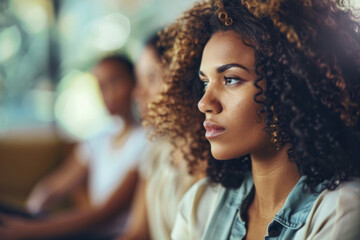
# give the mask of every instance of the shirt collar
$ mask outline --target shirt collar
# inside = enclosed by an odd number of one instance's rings
[[[320,184],[315,188],[315,192],[312,192],[305,182],[307,176],[302,176],[292,190],[288,196],[286,200],[284,205],[279,212],[275,215],[274,220],[278,222],[285,227],[293,229],[298,229],[303,226],[318,196],[325,188],[324,184]],[[239,188],[235,190],[236,193],[232,195],[232,199],[228,204],[233,207],[235,206],[239,207],[250,194],[253,187],[253,179],[251,174],[247,174],[249,175],[245,175],[243,182]]]
[[[278,222],[285,227],[293,229],[298,229],[304,225],[309,213],[311,210],[315,201],[320,193],[325,188],[324,184],[320,184],[315,188],[315,192],[312,192],[305,182],[307,176],[302,176],[288,196],[283,207],[275,216],[274,221]]]
[[[238,207],[243,203],[244,199],[246,199],[250,193],[252,188],[253,188],[253,182],[252,175],[250,174],[245,174],[241,185],[239,188],[232,190],[234,191],[230,200],[229,205],[233,207]]]

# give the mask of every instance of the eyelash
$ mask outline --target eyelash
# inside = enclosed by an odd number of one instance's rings
[[[207,81],[201,80],[203,84],[203,90],[205,91],[207,88],[209,84],[209,81]]]
[[[230,77],[226,77],[225,75],[224,80],[224,85],[229,86],[233,86],[238,84],[242,82],[242,80],[238,78]],[[201,79],[202,82],[204,87],[204,91],[206,91],[207,88],[210,83],[209,81]],[[231,81],[236,81],[233,83],[231,83]]]
[[[225,78],[224,84],[230,86],[232,86],[242,82],[242,80],[238,78],[230,77],[226,77],[225,75],[224,80]],[[231,81],[235,81],[235,83],[228,83]]]

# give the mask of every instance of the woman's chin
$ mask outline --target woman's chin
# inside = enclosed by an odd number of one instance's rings
[[[213,157],[217,160],[228,160],[233,159],[237,157],[239,157],[235,154],[231,154],[231,152],[227,151],[226,152],[226,148],[216,147],[211,146],[211,152]]]

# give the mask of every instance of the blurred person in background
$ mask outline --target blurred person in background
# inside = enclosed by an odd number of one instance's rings
[[[203,176],[200,174],[193,176],[189,175],[186,163],[179,151],[173,148],[168,139],[157,139],[152,145],[146,153],[147,158],[140,167],[141,180],[137,188],[131,212],[131,221],[126,233],[118,238],[118,240],[144,240],[148,239],[159,240],[166,240],[170,239],[170,234],[175,221],[177,207],[183,195],[194,182]],[[161,62],[161,58],[166,48],[157,44],[160,39],[156,33],[147,41],[144,49],[136,64],[137,85],[135,91],[135,98],[138,104],[142,118],[146,121],[146,117],[149,113],[149,103],[156,100],[157,95],[161,92],[163,86],[165,70]]]
[[[34,220],[28,220],[2,215],[0,219],[0,239],[109,239],[123,231],[127,220],[131,201],[138,180],[137,166],[140,158],[140,154],[145,147],[147,143],[143,130],[136,122],[131,109],[132,95],[135,85],[135,79],[133,65],[126,57],[115,55],[102,59],[93,69],[98,82],[106,108],[114,120],[113,125],[91,139],[78,145],[71,155],[60,168],[50,175],[41,180],[34,188],[27,202],[28,211],[35,215],[44,212],[55,202],[72,193],[86,181],[88,188],[90,208],[83,208]]]

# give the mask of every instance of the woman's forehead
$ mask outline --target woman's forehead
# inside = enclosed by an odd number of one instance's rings
[[[246,45],[245,45],[240,35],[233,31],[219,31],[212,36],[206,44],[203,52],[200,70],[207,67],[211,68],[226,64],[233,63],[237,63],[245,66],[246,68],[251,69],[255,62],[254,49]]]

